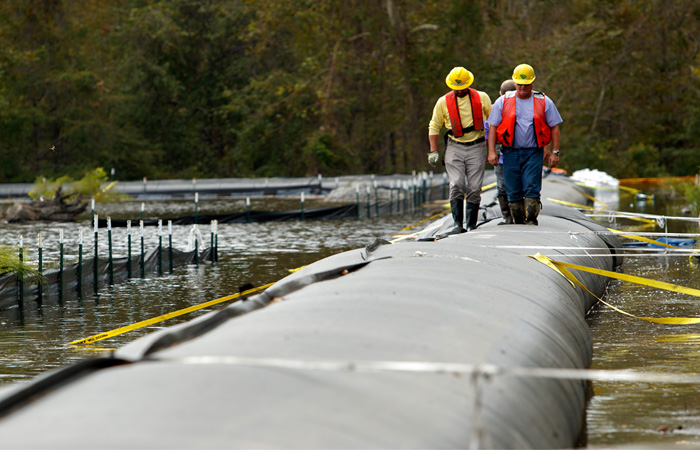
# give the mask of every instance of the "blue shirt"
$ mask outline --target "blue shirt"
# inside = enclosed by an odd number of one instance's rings
[[[514,135],[513,147],[526,148],[531,148],[538,147],[534,127],[534,90],[529,99],[522,100],[515,95],[516,103],[515,107],[516,121]],[[563,122],[563,121],[554,103],[549,97],[545,96],[545,117],[547,125],[552,128]],[[500,96],[495,102],[488,120],[489,125],[495,129],[502,123],[502,111],[504,96]]]

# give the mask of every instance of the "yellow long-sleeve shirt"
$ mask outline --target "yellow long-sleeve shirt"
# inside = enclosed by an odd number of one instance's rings
[[[443,96],[438,99],[434,108],[432,117],[429,124],[429,135],[438,135],[442,127],[444,126],[451,131],[451,123],[447,107],[445,96]],[[466,128],[474,124],[469,94],[462,97],[456,97],[459,110],[462,127]],[[492,109],[492,104],[489,96],[484,92],[478,91],[482,105],[483,117],[483,121],[486,122]],[[469,142],[485,136],[485,130],[471,131],[458,138],[452,136],[448,136],[458,142]]]

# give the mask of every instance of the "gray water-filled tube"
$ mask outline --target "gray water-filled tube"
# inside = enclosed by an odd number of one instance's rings
[[[597,300],[531,256],[539,252],[553,259],[612,271],[622,261],[613,254],[620,246],[616,238],[575,210],[555,204],[545,197],[585,204],[587,199],[572,184],[544,183],[543,208],[538,227],[523,225],[498,226],[485,208],[486,218],[477,230],[439,240],[389,244],[385,241],[323,259],[278,282],[264,293],[189,322],[139,339],[109,357],[91,360],[44,375],[37,380],[0,393],[0,442],[10,448],[132,448],[136,447],[185,448],[565,448],[575,445],[584,432],[587,386],[583,381],[517,375],[509,368],[587,368],[591,361],[591,334],[584,317]],[[578,271],[575,276],[597,296],[604,294],[605,278]],[[426,227],[425,235],[435,232],[441,221]]]

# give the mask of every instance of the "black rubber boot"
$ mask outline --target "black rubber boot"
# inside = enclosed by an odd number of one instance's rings
[[[509,205],[511,212],[514,224],[524,224],[525,218],[524,201],[523,200],[516,202],[509,202]]]
[[[478,216],[480,205],[479,203],[473,203],[467,202],[466,205],[466,216],[465,214],[467,225],[467,232],[477,228],[477,224]]]
[[[502,215],[503,219],[504,220],[497,225],[510,224],[514,224],[513,219],[506,194],[503,195],[498,195],[498,200]]]
[[[450,231],[443,235],[449,235],[458,234],[466,232],[466,231],[463,227],[464,214],[463,199],[455,199],[450,201],[451,210],[454,222],[454,228]]]
[[[538,225],[537,217],[538,217],[540,210],[540,198],[524,198],[524,202],[525,218],[524,223],[530,225]]]

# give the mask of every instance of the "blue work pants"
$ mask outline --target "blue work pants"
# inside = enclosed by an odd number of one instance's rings
[[[542,184],[542,171],[544,152],[542,148],[516,148],[503,146],[500,151],[503,155],[503,171],[506,190],[509,203],[518,202],[526,198],[539,198]]]

